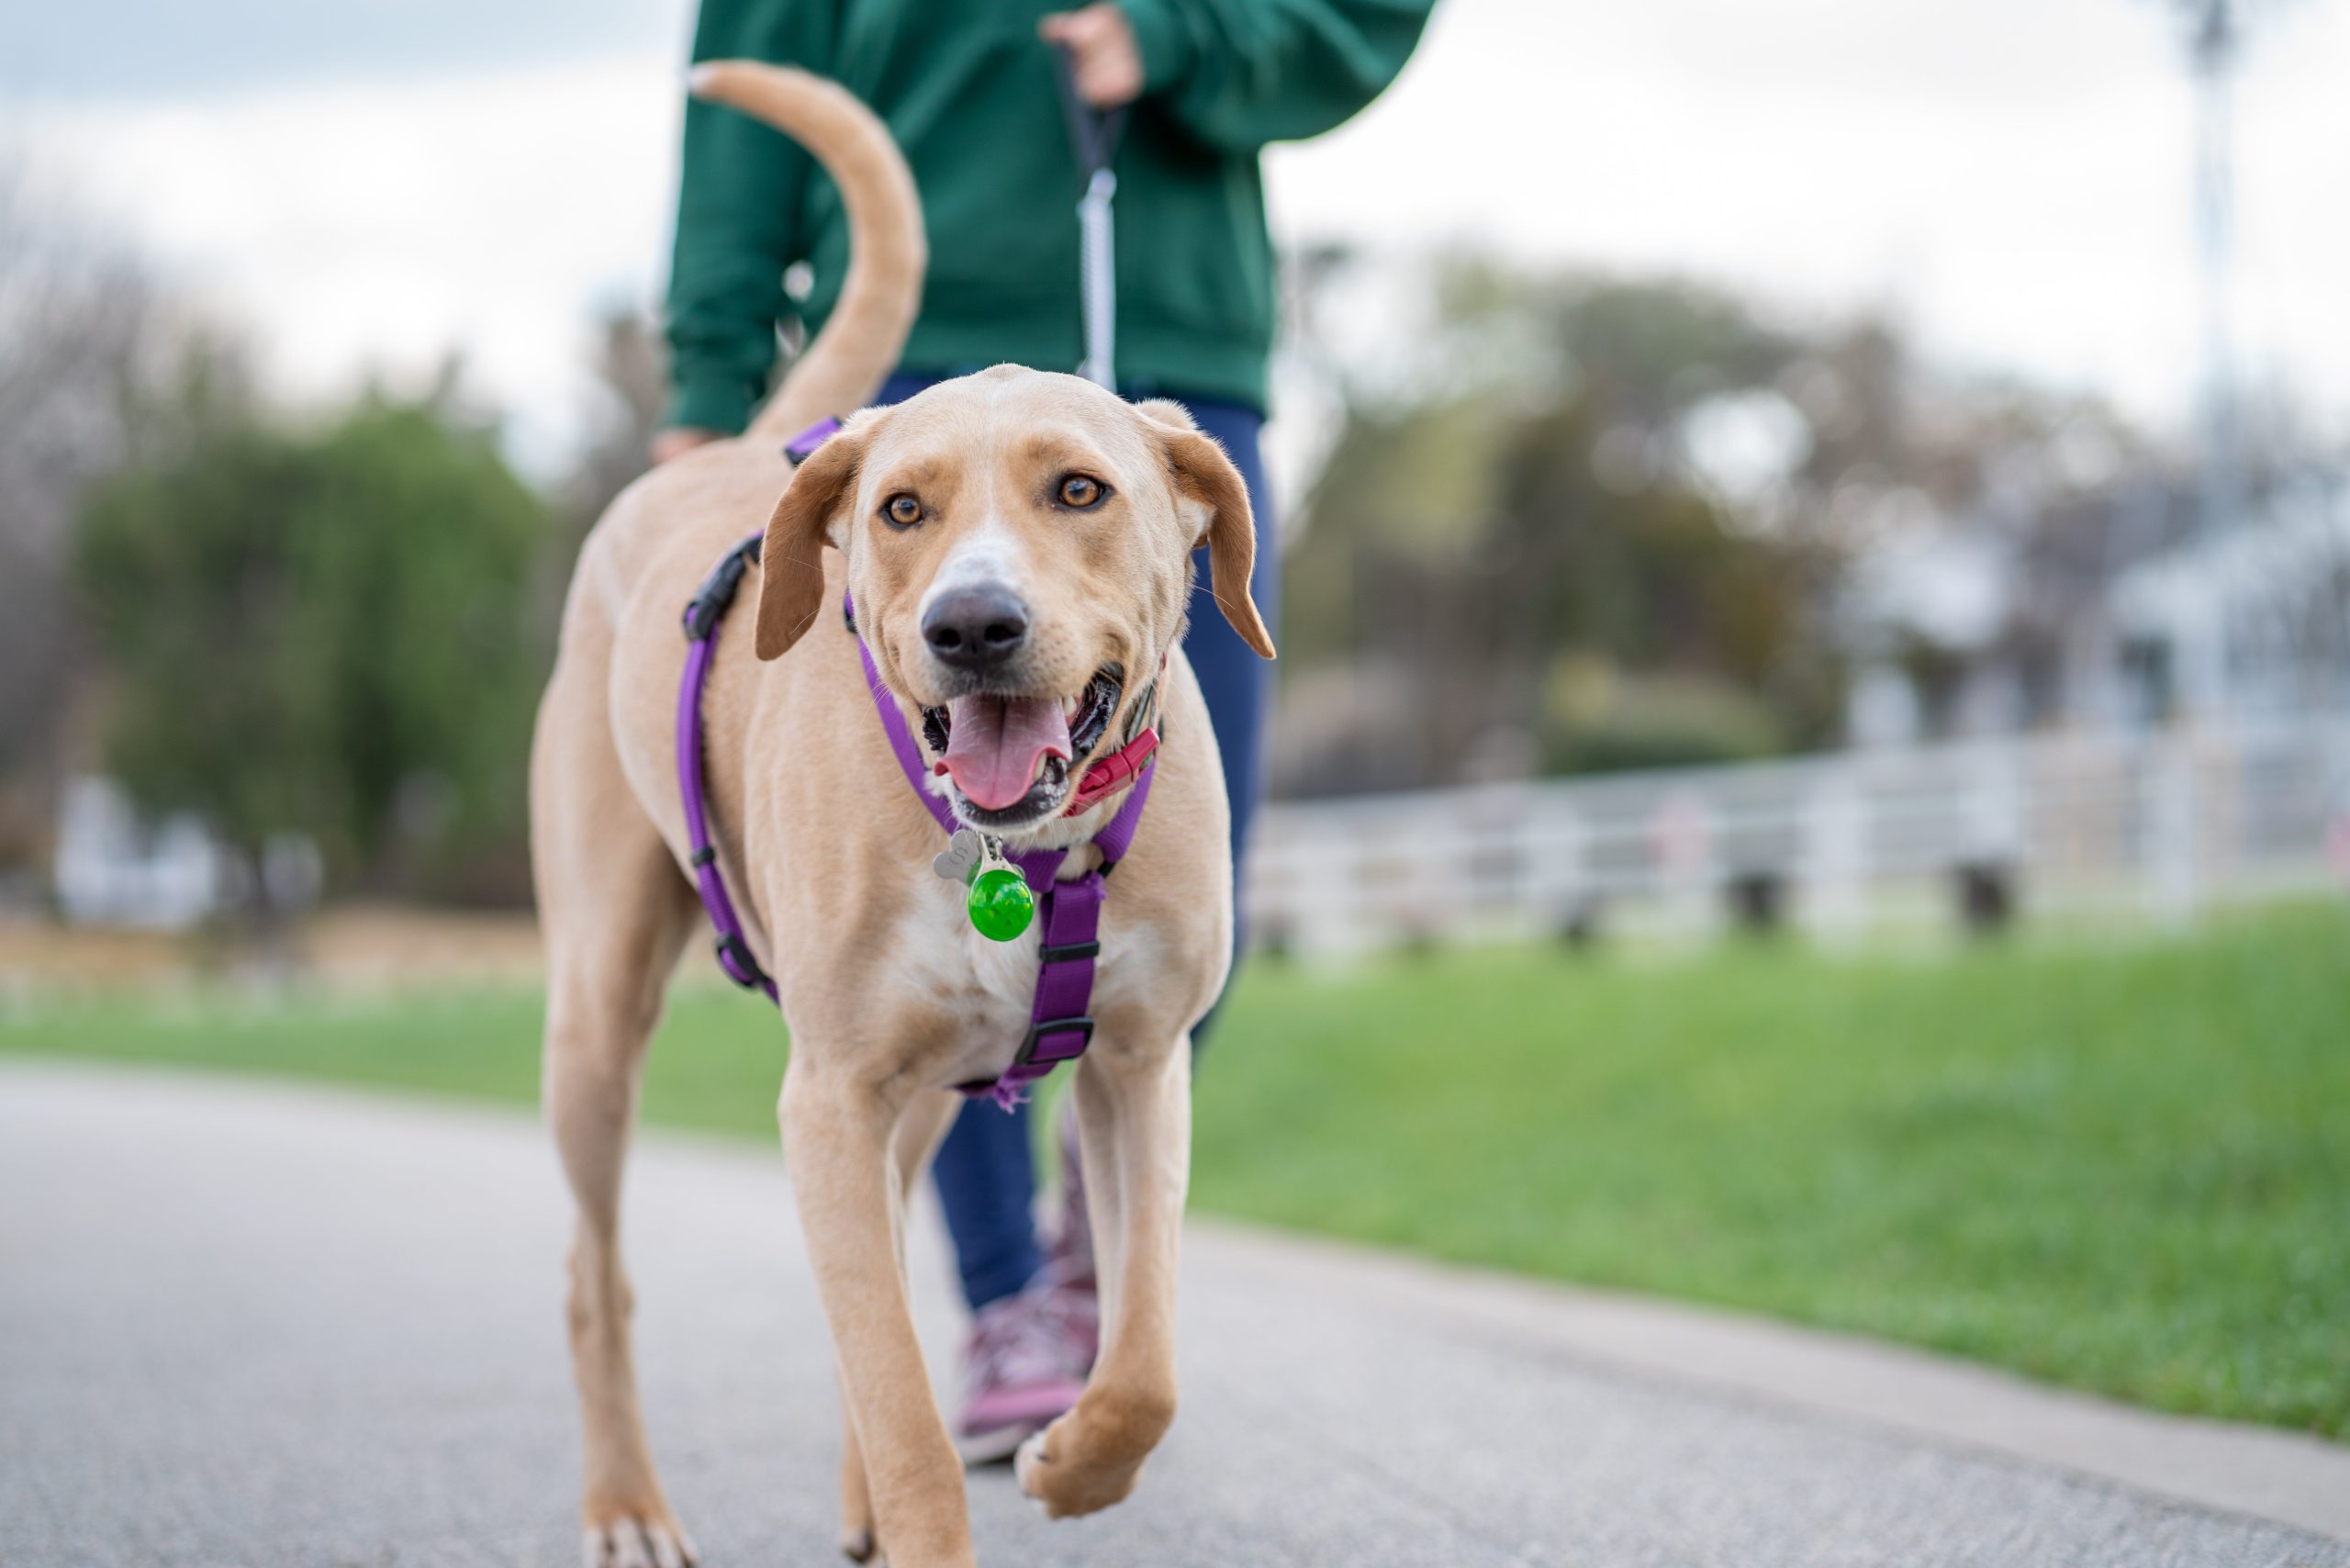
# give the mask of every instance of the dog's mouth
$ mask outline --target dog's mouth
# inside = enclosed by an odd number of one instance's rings
[[[1114,664],[1102,666],[1074,699],[998,692],[971,693],[953,698],[946,706],[923,708],[923,735],[936,761],[934,770],[946,774],[963,802],[965,818],[981,827],[1012,827],[1037,821],[1058,810],[1069,794],[1072,769],[1102,741],[1123,693],[1123,669]]]

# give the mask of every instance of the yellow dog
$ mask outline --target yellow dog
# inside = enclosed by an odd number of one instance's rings
[[[621,1174],[643,1057],[680,948],[699,923],[671,725],[685,648],[679,612],[709,567],[766,516],[762,565],[717,638],[704,712],[706,768],[720,866],[758,961],[774,976],[791,1043],[778,1111],[789,1170],[835,1347],[845,1417],[843,1547],[860,1561],[881,1550],[897,1568],[972,1563],[962,1468],[934,1400],[909,1311],[901,1243],[906,1197],[959,1103],[952,1086],[1001,1075],[1024,1039],[1038,963],[1036,934],[998,944],[970,929],[960,888],[932,874],[942,834],[900,771],[840,610],[845,595],[887,692],[918,735],[933,710],[942,791],[958,817],[1018,850],[1072,846],[1058,875],[1083,877],[1116,797],[1069,816],[1069,792],[1158,672],[1163,736],[1147,810],[1105,905],[1091,1010],[1097,1034],[1074,1086],[1102,1284],[1103,1350],[1080,1402],[1018,1454],[1018,1483],[1055,1518],[1087,1513],[1124,1498],[1175,1414],[1174,1282],[1189,1143],[1189,1032],[1223,985],[1232,937],[1226,803],[1207,712],[1180,645],[1193,549],[1205,544],[1225,614],[1261,655],[1274,651],[1247,590],[1256,543],[1241,477],[1174,404],[1129,405],[1080,379],[1002,366],[853,417],[794,474],[779,451],[789,433],[867,401],[895,361],[917,307],[925,256],[916,190],[885,129],[843,90],[790,70],[732,62],[700,68],[695,88],[793,134],[834,176],[850,215],[855,257],[835,313],[749,432],[667,464],[623,493],[582,547],[536,732],[531,783],[534,867],[548,961],[545,1103],[578,1209],[568,1318],[587,1448],[584,1515],[589,1562],[674,1568],[693,1559],[647,1451],[630,1349],[630,1297],[616,1238]]]

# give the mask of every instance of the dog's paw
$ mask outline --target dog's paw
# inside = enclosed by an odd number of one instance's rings
[[[1046,1432],[1038,1431],[1023,1441],[1015,1452],[1013,1462],[1015,1478],[1023,1493],[1037,1503],[1050,1518],[1054,1512],[1044,1490],[1047,1484],[1046,1473],[1051,1463],[1046,1453]]]
[[[586,1526],[582,1537],[582,1568],[692,1568],[699,1559],[693,1542],[673,1518],[621,1515],[608,1522]]]
[[[1035,1501],[1049,1518],[1059,1519],[1088,1515],[1124,1500],[1133,1491],[1141,1465],[1088,1466],[1067,1458],[1071,1435],[1064,1430],[1069,1417],[1065,1417],[1023,1442],[1014,1458],[1015,1475],[1024,1493]]]

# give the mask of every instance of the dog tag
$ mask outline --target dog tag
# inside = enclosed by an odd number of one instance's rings
[[[960,828],[950,836],[947,849],[934,857],[933,868],[935,874],[944,879],[969,883],[980,868],[985,856],[981,834],[971,828]]]
[[[950,836],[947,848],[934,857],[933,871],[944,879],[963,881],[967,886],[967,914],[976,931],[994,941],[1011,941],[1023,935],[1033,922],[1036,902],[1024,877],[1006,858],[998,841],[969,828],[960,828]]]
[[[976,931],[993,941],[1009,942],[1024,934],[1034,919],[1035,898],[1021,873],[1006,860],[996,839],[980,834],[982,860],[975,875],[970,877],[966,913]]]

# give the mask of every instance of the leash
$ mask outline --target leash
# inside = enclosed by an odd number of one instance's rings
[[[1155,726],[1146,722],[1125,745],[1089,767],[1064,814],[1077,814],[1123,789],[1130,791],[1125,802],[1091,841],[1102,863],[1080,878],[1063,880],[1058,875],[1068,849],[1006,851],[1003,856],[1042,910],[1038,972],[1028,1029],[1011,1066],[999,1077],[956,1085],[966,1096],[990,1098],[1008,1112],[1025,1099],[1028,1086],[1086,1052],[1096,1026],[1090,1014],[1106,877],[1130,847],[1150,790],[1158,740]],[[760,560],[763,535],[754,534],[727,552],[685,607],[683,627],[689,647],[679,687],[676,725],[676,761],[689,848],[688,866],[712,927],[719,966],[732,980],[780,1004],[776,982],[757,963],[721,873],[710,824],[703,754],[701,707],[717,632],[750,566]],[[907,784],[955,846],[964,833],[946,801],[924,786],[928,771],[916,741],[860,637],[857,645],[869,695]],[[828,420],[794,439],[785,452],[797,465],[839,428]],[[1147,700],[1155,707],[1163,687],[1163,665]],[[856,633],[852,607],[844,600],[850,632]]]
[[[1115,271],[1113,207],[1116,181],[1112,165],[1129,115],[1125,106],[1103,112],[1087,104],[1078,91],[1073,57],[1065,44],[1053,48],[1056,76],[1072,149],[1082,176],[1082,193],[1077,207],[1081,244],[1080,280],[1085,356],[1078,374],[1114,392]]]

